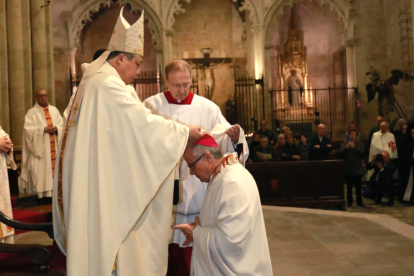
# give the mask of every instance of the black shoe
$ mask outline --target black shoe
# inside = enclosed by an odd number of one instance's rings
[[[362,208],[367,207],[363,204],[358,204],[358,206]]]
[[[394,205],[394,201],[388,201],[387,206],[392,207]]]
[[[347,207],[352,207],[352,203],[347,203]]]

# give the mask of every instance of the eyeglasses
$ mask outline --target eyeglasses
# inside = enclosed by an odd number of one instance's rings
[[[187,83],[181,84],[172,84],[173,88],[178,90],[179,89],[182,87],[184,89],[186,89],[190,87],[191,86],[191,82]]]
[[[46,99],[47,95],[48,94],[44,94],[42,95],[38,95],[36,96],[40,98],[41,97],[45,97]]]
[[[194,165],[206,154],[204,153],[199,157],[192,163],[188,165],[189,169],[193,169]]]

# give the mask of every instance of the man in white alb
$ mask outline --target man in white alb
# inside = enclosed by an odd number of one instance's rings
[[[19,189],[21,193],[30,193],[34,192],[38,194],[38,199],[47,198],[51,199],[52,193],[54,172],[58,145],[58,143],[63,131],[63,120],[57,108],[49,104],[46,91],[42,90],[38,90],[35,95],[37,103],[28,111],[25,117],[22,145],[22,171],[19,180]]]
[[[120,276],[140,275],[165,276],[167,269],[168,247],[172,206],[164,203],[172,199],[173,185],[173,171],[183,152],[187,141],[195,141],[202,135],[198,127],[187,127],[152,114],[143,104],[133,97],[128,87],[137,77],[143,56],[144,38],[144,14],[132,26],[122,17],[122,9],[107,49],[101,56],[87,67],[73,101],[59,148],[53,198],[53,216],[55,240],[62,251],[67,257],[67,276],[95,276],[116,274]]]
[[[175,229],[180,229],[187,238],[184,245],[194,242],[191,265],[191,275],[203,276],[218,275],[244,275],[267,276],[273,275],[265,227],[257,185],[251,175],[238,161],[237,154],[233,153],[224,156],[214,139],[206,134],[193,144],[188,144],[183,156],[189,165],[190,173],[208,184],[206,193],[200,214],[200,218],[196,217],[194,223],[174,226]]]
[[[190,64],[183,60],[174,60],[165,66],[165,82],[169,90],[151,97],[144,101],[145,106],[151,110],[153,114],[157,114],[174,121],[187,125],[195,125],[200,126],[202,130],[210,131],[219,126],[226,130],[226,134],[219,139],[220,148],[226,153],[239,151],[241,163],[244,165],[248,156],[248,146],[246,141],[244,135],[240,135],[241,130],[239,125],[232,126],[228,123],[222,114],[219,107],[208,99],[194,94],[190,91],[191,81],[191,69]],[[175,174],[175,195],[172,224],[183,224],[194,221],[195,217],[199,215],[206,189],[206,183],[202,183],[197,177],[189,174],[188,166],[184,159],[180,159],[182,161],[177,164]],[[191,250],[191,245],[184,247],[182,245],[185,239],[184,235],[179,231],[175,230],[172,234],[169,259],[169,273],[166,275],[189,275]],[[187,271],[177,272],[178,269],[183,270],[183,267],[187,267]],[[178,246],[182,248],[173,248]]]
[[[380,125],[380,131],[374,133],[372,137],[370,150],[369,154],[369,158],[377,154],[381,154],[383,151],[387,151],[391,159],[394,158],[398,158],[398,154],[394,135],[389,130],[389,124],[383,121]],[[373,174],[373,170],[367,171],[367,179],[370,179],[371,175]]]

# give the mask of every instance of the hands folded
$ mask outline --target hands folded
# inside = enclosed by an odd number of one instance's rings
[[[189,245],[194,240],[193,237],[193,232],[196,227],[201,225],[200,224],[199,218],[197,215],[195,218],[195,222],[187,224],[182,224],[173,226],[173,229],[177,229],[181,230],[186,238],[186,239],[182,245],[185,246]]]
[[[0,139],[0,153],[7,153],[12,150],[13,146],[12,142],[9,138],[5,137],[1,138]]]

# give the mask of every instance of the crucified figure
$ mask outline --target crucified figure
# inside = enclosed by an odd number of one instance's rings
[[[212,70],[215,68],[220,66],[225,63],[224,59],[221,63],[212,66],[204,64],[199,67],[200,68],[202,68],[204,70],[205,78],[205,97],[211,100],[213,95],[212,90],[214,85],[213,72]],[[190,61],[189,62],[193,68],[196,67],[198,67],[197,65]]]

